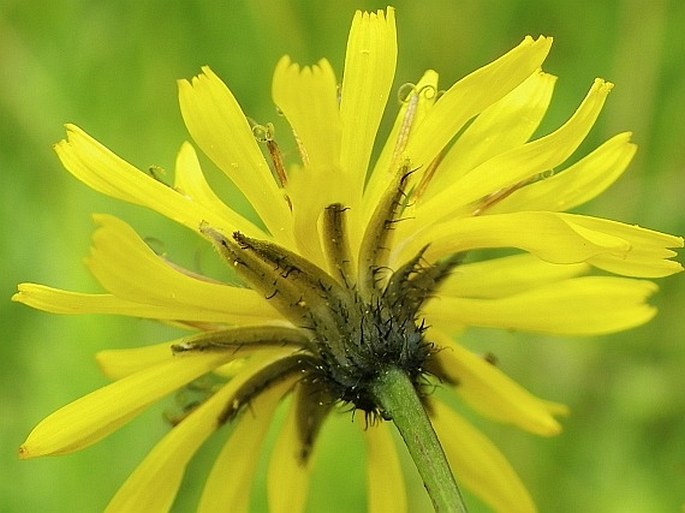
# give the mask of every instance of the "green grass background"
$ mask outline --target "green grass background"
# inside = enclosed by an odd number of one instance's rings
[[[171,257],[187,263],[209,258],[196,237],[151,213],[98,196],[63,171],[50,146],[63,137],[64,122],[75,122],[141,169],[154,164],[171,170],[179,144],[188,137],[177,108],[175,79],[191,77],[207,63],[228,83],[248,114],[262,122],[276,118],[270,97],[271,72],[284,52],[305,64],[326,56],[340,74],[349,23],[355,8],[376,9],[385,5],[366,1],[170,1],[0,0],[0,297],[0,443],[0,513],[39,512],[101,512],[114,491],[167,428],[161,414],[168,403],[156,407],[97,446],[69,456],[19,462],[15,451],[31,428],[47,413],[105,383],[91,357],[98,349],[155,343],[173,336],[173,331],[150,322],[124,318],[51,316],[8,301],[18,282],[35,281],[77,290],[98,290],[81,263],[88,250],[92,211],[120,214],[144,235],[158,239]],[[400,60],[395,87],[418,78],[425,68],[437,68],[445,86],[510,49],[527,33],[553,35],[556,42],[544,68],[560,77],[553,105],[541,132],[553,129],[573,111],[596,75],[617,83],[586,149],[619,131],[633,130],[641,150],[626,176],[600,199],[583,207],[583,211],[684,235],[685,145],[682,141],[685,110],[685,1],[645,1],[397,0]],[[685,351],[682,327],[685,298],[682,276],[661,281],[661,292],[653,299],[662,312],[652,323],[627,333],[592,339],[574,339],[476,330],[467,334],[468,345],[497,354],[499,365],[533,392],[569,404],[572,410],[561,437],[541,439],[475,418],[474,422],[498,443],[528,485],[542,512],[620,512],[643,513],[679,511],[685,501]],[[358,432],[346,416],[332,422],[325,433],[308,511],[361,511],[364,503],[363,456]],[[203,477],[221,440],[214,440],[193,462],[174,512],[192,511]],[[426,511],[427,505],[420,483],[409,468],[412,511]],[[263,508],[263,481],[255,489],[255,509]],[[472,512],[488,511],[471,496],[467,497]]]

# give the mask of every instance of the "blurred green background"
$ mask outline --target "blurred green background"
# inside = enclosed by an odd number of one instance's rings
[[[159,239],[172,258],[191,263],[204,253],[197,239],[154,214],[98,196],[63,171],[50,146],[63,137],[63,122],[75,122],[141,169],[154,164],[172,170],[176,151],[187,135],[177,108],[175,79],[194,76],[207,63],[228,83],[248,114],[263,122],[276,117],[270,97],[271,72],[280,55],[288,52],[298,62],[311,63],[326,55],[340,74],[349,24],[355,8],[376,9],[386,5],[364,1],[171,1],[0,0],[0,242],[0,312],[3,337],[0,352],[0,513],[53,512],[91,513],[102,510],[125,477],[168,428],[161,416],[168,403],[158,406],[95,447],[65,457],[19,462],[15,451],[31,428],[47,413],[105,383],[91,356],[99,349],[155,343],[172,337],[173,330],[147,321],[124,318],[51,316],[8,301],[18,282],[34,281],[77,290],[98,290],[81,263],[88,250],[92,211],[118,214],[147,236]],[[632,130],[641,150],[626,176],[600,199],[583,207],[583,211],[684,235],[685,145],[682,141],[685,103],[685,1],[643,1],[397,0],[400,57],[396,85],[416,80],[427,67],[440,71],[443,87],[508,50],[527,33],[555,36],[555,44],[544,69],[560,77],[552,107],[541,132],[553,129],[573,111],[596,75],[617,83],[585,149],[619,131]],[[685,300],[682,276],[661,281],[661,291],[654,299],[661,313],[650,325],[626,333],[594,339],[567,339],[477,330],[466,335],[470,346],[497,354],[500,367],[538,395],[570,404],[572,412],[560,437],[541,439],[475,418],[474,422],[498,443],[528,485],[542,512],[621,512],[642,513],[679,511],[685,500],[685,348],[682,323]],[[321,456],[315,472],[309,511],[362,511],[364,498],[361,441],[346,415],[326,429]],[[219,440],[215,440],[197,456],[174,512],[191,511]],[[420,484],[410,469],[412,512],[427,508]],[[487,511],[474,497],[467,496],[472,512]]]

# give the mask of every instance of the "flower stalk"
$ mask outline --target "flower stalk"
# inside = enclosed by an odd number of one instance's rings
[[[467,513],[467,509],[444,452],[421,401],[412,382],[404,372],[398,369],[392,368],[380,375],[375,384],[374,389],[376,397],[382,408],[383,415],[392,420],[400,433],[417,468],[432,502],[436,513]]]

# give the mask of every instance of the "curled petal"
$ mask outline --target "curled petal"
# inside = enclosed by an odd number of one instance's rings
[[[588,260],[590,264],[613,273],[636,277],[654,278],[666,276],[680,272],[683,268],[680,263],[668,259],[677,255],[670,248],[683,248],[684,241],[682,237],[675,236],[640,227],[619,222],[595,217],[569,214],[560,214],[563,219],[573,226],[599,233],[606,233],[624,240],[631,246],[629,252],[623,256],[607,253],[598,255]]]
[[[426,244],[431,244],[425,255],[430,260],[472,249],[512,247],[524,250],[550,263],[567,264],[586,262],[603,269],[628,276],[649,278],[665,276],[681,271],[682,267],[679,263],[669,260],[676,253],[668,248],[683,247],[682,238],[627,224],[594,217],[552,212],[516,212],[512,213],[460,218],[440,224],[426,230],[404,247],[398,260],[407,259]]]
[[[490,440],[468,423],[460,416],[440,401],[431,400],[432,409],[431,420],[457,480],[478,496],[498,513],[535,513],[536,509],[531,497],[506,459]]]
[[[441,296],[429,302],[424,310],[429,324],[448,331],[453,324],[571,335],[593,335],[611,333],[631,328],[646,323],[656,314],[656,309],[646,303],[646,299],[658,289],[653,282],[624,278],[594,276],[570,279],[550,284],[500,299],[470,299]]]

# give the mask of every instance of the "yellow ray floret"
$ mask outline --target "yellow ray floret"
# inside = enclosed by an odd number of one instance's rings
[[[258,454],[268,430],[273,415],[285,391],[291,384],[287,382],[281,385],[275,386],[258,395],[250,405],[249,411],[238,420],[230,436],[218,456],[206,481],[198,508],[196,513],[225,513],[227,504],[231,504],[231,513],[248,513],[250,504],[250,490],[259,461]]]
[[[596,335],[621,331],[646,323],[656,314],[656,309],[645,302],[659,288],[652,282],[625,278],[590,276],[565,280],[499,299],[472,299],[441,296],[426,305],[426,317],[430,324],[443,329],[456,325],[476,326],[570,335]]]
[[[458,480],[474,492],[498,513],[533,513],[537,511],[531,497],[506,459],[491,441],[443,403],[437,400],[431,400],[432,413],[431,419],[452,468]]]
[[[494,366],[483,359],[452,341],[450,337],[435,329],[431,331],[431,339],[442,347],[438,353],[436,357],[445,374],[455,383],[455,391],[473,408],[481,414],[497,421],[512,424],[524,430],[543,436],[552,436],[561,432],[561,426],[553,416],[559,410],[564,411],[563,405],[556,405],[555,409],[550,409],[550,403],[532,395]]]
[[[378,423],[365,428],[363,433],[366,444],[367,464],[367,493],[368,513],[385,513],[389,511],[396,513],[407,513],[407,507],[406,490],[401,466],[391,432],[386,423]]]
[[[493,62],[475,71],[455,84],[443,94],[416,129],[415,134],[411,137],[406,150],[406,155],[415,167],[427,166],[457,133],[468,120],[504,96],[521,83],[541,66],[551,47],[552,39],[541,37],[535,40],[528,35],[520,45]]]
[[[218,427],[217,419],[246,381],[253,375],[270,364],[284,357],[289,352],[279,351],[256,360],[239,375],[227,384],[193,412],[161,440],[125,482],[106,508],[105,513],[128,513],[132,511],[144,511],[148,513],[167,513],[177,493],[187,464],[198,449]],[[293,383],[292,378],[276,386],[282,396]]]
[[[341,155],[341,170],[351,185],[357,196],[361,197],[362,190],[378,127],[390,93],[395,71],[397,56],[397,42],[394,9],[389,7],[386,12],[366,13],[359,11],[355,13],[349,35],[341,90],[340,117],[342,124]]]
[[[20,452],[21,457],[26,458],[52,454],[64,454],[78,450],[97,442],[117,429],[137,415],[145,408],[162,397],[229,360],[232,356],[228,353],[196,354],[186,358],[173,358],[170,350],[168,359],[97,390],[75,401],[53,413],[36,426],[22,446]]]
[[[517,147],[527,142],[538,127],[544,116],[551,100],[556,78],[552,75],[536,70],[523,82],[501,99],[484,110],[464,131],[446,153],[440,164],[440,171],[431,185],[434,193],[441,190],[482,163],[499,154]]]
[[[449,187],[436,194],[433,198],[417,206],[417,223],[427,222],[449,217],[461,211],[463,207],[531,177],[552,169],[564,162],[577,148],[589,132],[596,120],[613,85],[597,79],[584,100],[571,118],[561,127],[551,134],[496,155],[471,170],[461,178],[451,183]]]
[[[203,72],[191,81],[179,81],[179,98],[182,115],[190,133],[197,144],[236,185],[250,202],[273,236],[277,237],[285,243],[290,242],[289,212],[287,204],[274,179],[256,141],[251,128],[244,114],[229,89],[208,67],[204,67]]]

